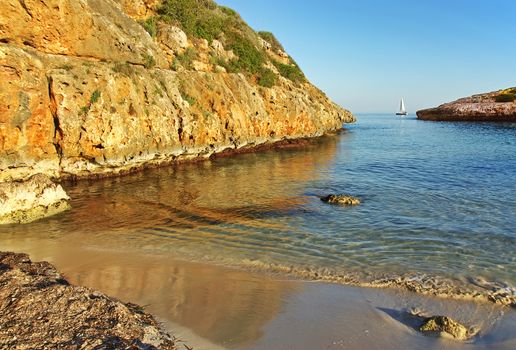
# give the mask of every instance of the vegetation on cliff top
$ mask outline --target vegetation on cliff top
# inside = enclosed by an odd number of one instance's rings
[[[514,88],[509,88],[504,90],[499,94],[495,97],[495,101],[498,102],[512,102],[516,100],[516,87],[512,87]]]
[[[278,50],[285,51],[283,47],[273,33],[265,31],[261,31],[257,33],[261,38],[269,43],[274,51],[277,52]]]
[[[226,7],[217,5],[213,0],[164,0],[157,8],[158,17],[151,17],[140,23],[152,37],[157,35],[158,21],[163,21],[180,27],[190,37],[205,39],[210,43],[216,39],[222,42],[227,49],[231,50],[238,58],[227,61],[217,59],[216,64],[223,66],[228,72],[237,73],[243,73],[254,78],[258,84],[268,87],[273,86],[277,80],[276,73],[266,67],[268,62],[271,62],[282,76],[296,83],[303,82],[305,78],[297,63],[287,64],[277,62],[269,57],[259,41],[259,36],[267,41],[275,52],[279,50],[284,51],[282,46],[271,32],[261,32],[257,33],[244,22],[236,11]],[[194,55],[191,51],[177,58],[172,68],[181,63],[189,70]]]

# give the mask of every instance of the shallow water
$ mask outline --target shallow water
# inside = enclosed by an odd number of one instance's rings
[[[427,275],[451,278],[465,285],[504,288],[513,293],[516,279],[516,124],[424,122],[411,117],[402,119],[387,115],[362,115],[356,124],[335,136],[321,138],[310,145],[294,149],[247,154],[167,168],[150,170],[126,177],[64,185],[72,198],[72,210],[61,215],[23,226],[0,227],[0,242],[76,242],[83,246],[96,249],[137,250],[141,252],[166,254],[177,258],[246,267],[318,272],[318,276],[353,275],[355,279],[366,280],[386,275]],[[329,193],[349,193],[359,197],[363,203],[356,207],[338,207],[325,204],[318,198]]]

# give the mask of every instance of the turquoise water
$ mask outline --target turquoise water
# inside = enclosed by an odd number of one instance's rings
[[[298,148],[239,155],[197,163],[146,171],[126,177],[64,185],[72,198],[72,210],[61,215],[23,226],[7,226],[0,228],[0,237],[11,246],[17,242],[45,245],[49,241],[93,249],[165,254],[183,259],[252,268],[292,271],[309,271],[323,277],[350,275],[357,280],[402,275],[444,277],[459,281],[462,285],[513,290],[516,280],[516,124],[424,122],[412,116],[403,119],[390,115],[359,115],[357,123],[336,135],[325,137]],[[337,207],[320,202],[319,197],[330,193],[346,193],[360,197],[362,205],[354,207]]]

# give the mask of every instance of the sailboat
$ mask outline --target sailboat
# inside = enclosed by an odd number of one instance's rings
[[[396,115],[405,116],[407,115],[403,98],[402,98],[400,102],[400,106],[399,110],[396,114]]]

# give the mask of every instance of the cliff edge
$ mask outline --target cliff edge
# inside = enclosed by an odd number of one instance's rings
[[[30,1],[6,0],[0,4],[0,181],[25,180],[37,173],[43,173],[53,179],[115,175],[152,165],[207,156],[230,149],[238,149],[282,140],[317,136],[341,128],[343,123],[355,121],[351,113],[334,104],[318,89],[308,82],[300,69],[271,33],[254,31],[232,10],[208,0],[52,0]]]
[[[506,89],[482,94],[474,95],[470,97],[462,98],[455,101],[441,105],[439,107],[421,110],[416,112],[418,119],[424,120],[447,121],[485,121],[508,122],[516,122],[516,87]]]

